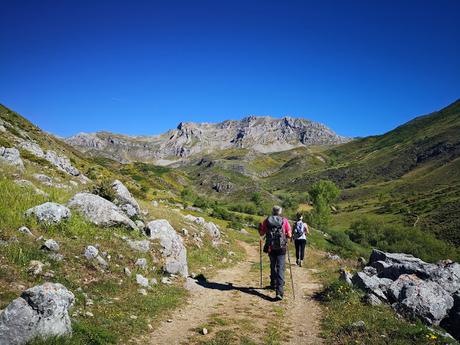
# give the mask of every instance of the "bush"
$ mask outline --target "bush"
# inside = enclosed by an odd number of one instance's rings
[[[433,262],[443,259],[449,258],[453,260],[458,260],[460,256],[459,250],[453,246],[436,238],[432,234],[422,231],[417,228],[406,227],[398,224],[388,224],[381,221],[369,218],[364,218],[352,223],[347,233],[352,241],[365,246],[375,247],[385,251],[409,253],[426,261]]]
[[[350,239],[348,235],[343,231],[329,231],[329,233],[331,237],[331,242],[336,245],[345,249],[350,250],[353,248],[353,243]]]
[[[112,181],[108,179],[103,179],[96,182],[96,183],[92,188],[91,192],[94,194],[99,195],[99,196],[112,202],[115,200],[115,192],[112,187]]]

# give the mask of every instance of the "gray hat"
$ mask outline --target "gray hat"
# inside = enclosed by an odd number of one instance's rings
[[[273,206],[272,210],[272,214],[275,215],[281,215],[282,213],[282,207],[276,205],[274,206]]]

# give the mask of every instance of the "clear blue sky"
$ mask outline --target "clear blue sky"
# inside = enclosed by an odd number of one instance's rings
[[[0,102],[22,114],[47,131],[66,136],[82,131],[106,130],[130,134],[155,134],[174,127],[181,121],[217,121],[241,118],[248,115],[299,116],[323,122],[341,134],[352,136],[382,133],[416,116],[436,110],[460,98],[460,0],[367,1],[225,1],[221,0],[201,1],[104,1],[96,0],[14,1],[0,0],[2,17],[0,21]]]

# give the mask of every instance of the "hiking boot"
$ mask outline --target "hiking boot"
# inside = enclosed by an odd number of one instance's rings
[[[300,260],[298,259],[296,259],[296,264],[299,265],[300,265]]]
[[[275,298],[278,302],[279,301],[283,300],[283,295],[279,293],[277,293]]]
[[[301,268],[302,266],[302,260],[299,260],[299,264],[298,264]]]

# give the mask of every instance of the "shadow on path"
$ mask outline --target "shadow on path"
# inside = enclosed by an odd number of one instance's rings
[[[222,284],[224,283],[211,282],[205,279],[198,278],[196,281],[198,285],[208,289],[213,289],[221,291],[238,291],[261,298],[267,301],[274,302],[278,300],[270,296],[264,294],[260,292],[257,288],[251,287],[241,287],[233,285],[233,283],[228,283]]]

